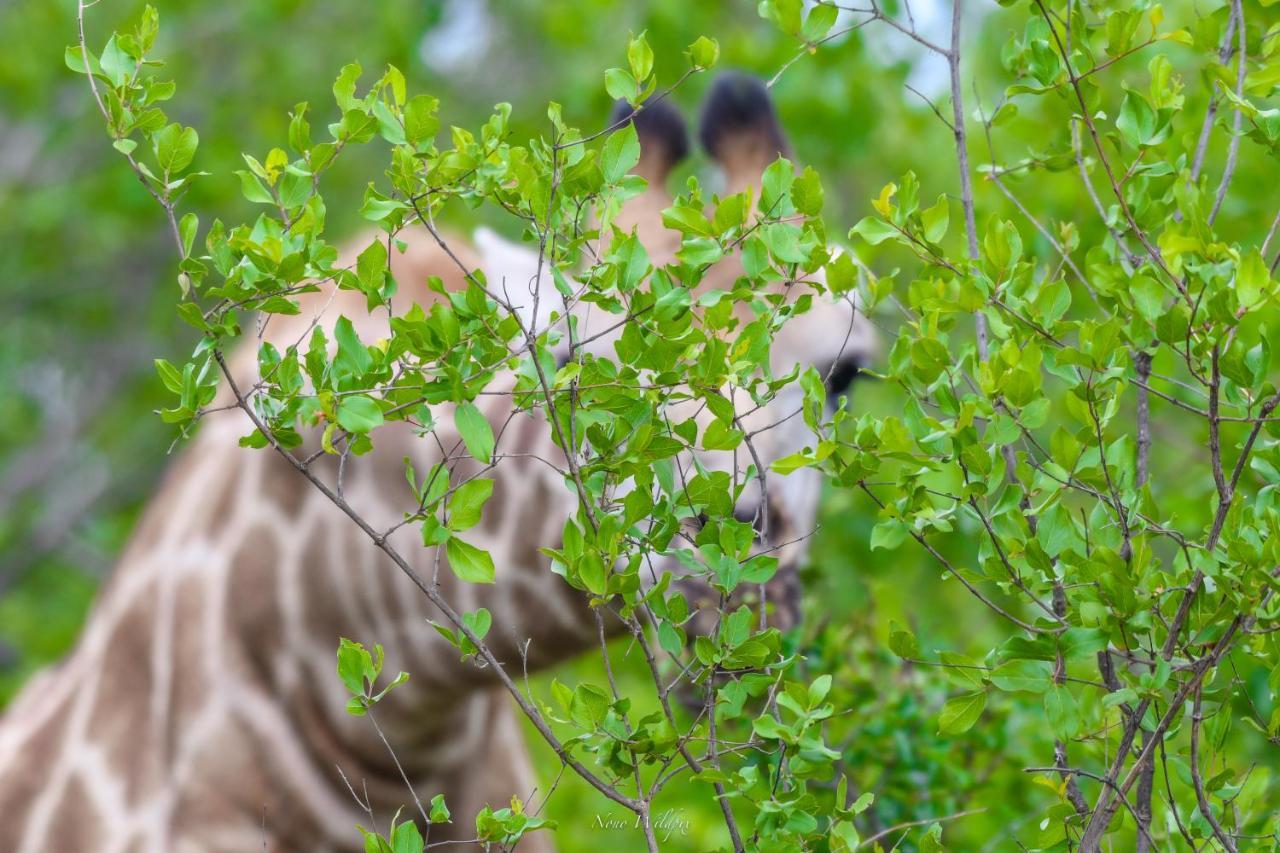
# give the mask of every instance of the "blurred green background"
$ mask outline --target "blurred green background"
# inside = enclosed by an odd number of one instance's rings
[[[59,658],[73,643],[88,604],[170,456],[173,431],[152,414],[164,401],[152,358],[185,359],[194,336],[176,317],[174,259],[161,214],[109,144],[83,82],[62,65],[63,48],[75,39],[74,8],[68,0],[8,0],[0,7],[0,201],[0,655],[0,708],[33,671]],[[627,35],[647,29],[662,84],[673,82],[685,66],[682,50],[700,34],[719,39],[722,64],[771,76],[797,53],[795,45],[758,17],[753,0],[396,0],[364,4],[291,0],[223,0],[217,3],[154,1],[163,21],[158,48],[179,88],[169,114],[201,133],[198,167],[216,175],[199,183],[186,205],[207,220],[248,215],[234,176],[242,150],[261,155],[286,137],[289,108],[304,99],[325,110],[338,68],[355,59],[371,74],[391,62],[405,72],[412,89],[438,95],[444,122],[475,127],[497,101],[511,101],[516,135],[543,132],[546,101],[559,101],[569,122],[592,129],[602,126],[610,106],[602,70],[623,63]],[[927,658],[937,649],[982,652],[1000,635],[988,616],[910,544],[891,554],[868,547],[875,509],[859,495],[834,494],[827,500],[808,578],[808,650],[817,666],[838,670],[845,770],[879,799],[871,821],[881,827],[980,807],[986,811],[947,825],[958,849],[1007,849],[1036,831],[1026,822],[1057,794],[1034,784],[1021,767],[1051,761],[1039,708],[1021,715],[1010,701],[990,708],[981,724],[959,739],[937,736],[937,714],[949,685],[897,661],[884,647],[891,619],[915,627]],[[923,99],[932,97],[947,114],[944,73],[900,35],[872,25],[795,62],[773,89],[798,160],[816,166],[824,177],[831,234],[842,234],[870,210],[868,199],[907,169],[915,170],[927,197],[956,188],[953,138]],[[548,805],[562,849],[635,848],[640,835],[598,825],[627,819],[567,776]],[[992,108],[1004,89],[998,46],[1010,35],[1009,12],[975,2],[968,14],[970,106]],[[662,800],[673,850],[702,850],[723,840],[710,792],[677,785]],[[351,153],[326,188],[331,233],[352,233],[363,183],[379,176],[373,150]],[[1076,218],[1085,230],[1101,226],[1080,204],[1078,176],[1039,177],[1033,201],[1049,218]],[[997,140],[1002,160],[1066,149],[1066,138],[1027,115]],[[142,6],[132,1],[99,4],[91,16],[95,44]],[[853,406],[879,412],[902,411],[893,389],[870,381],[856,387]],[[1243,193],[1268,193],[1266,165],[1245,147],[1235,185]],[[950,5],[918,2],[912,7],[921,29],[943,39]],[[1177,450],[1202,447],[1202,435],[1156,421],[1157,441]],[[694,125],[700,95],[710,80],[702,74],[674,95]],[[995,189],[979,182],[979,210],[1017,217]],[[1202,116],[1206,87],[1189,78],[1186,113]],[[705,157],[696,153],[673,180],[711,173]],[[964,561],[970,529],[938,547]],[[1230,201],[1221,221],[1224,228],[1253,228]],[[1024,227],[1029,251],[1047,258],[1049,246]],[[975,131],[974,164],[989,162],[987,142]],[[625,677],[640,678],[621,645],[616,659]],[[547,784],[556,770],[546,751],[535,748]],[[1114,69],[1140,78],[1145,57]],[[1191,506],[1205,497],[1196,487],[1178,497]],[[874,258],[882,273],[906,260]],[[881,317],[887,342],[897,318]],[[1198,119],[1188,119],[1179,132],[1198,131]]]

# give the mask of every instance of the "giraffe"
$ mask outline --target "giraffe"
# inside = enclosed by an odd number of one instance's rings
[[[384,821],[408,798],[399,771],[368,721],[345,713],[345,690],[332,672],[338,636],[386,645],[388,669],[413,676],[376,707],[378,720],[415,791],[446,794],[456,821],[432,828],[431,841],[471,838],[468,821],[483,806],[530,795],[536,785],[515,712],[491,671],[463,661],[427,623],[438,615],[425,597],[337,508],[275,452],[238,449],[250,425],[239,410],[208,417],[168,471],[90,614],[85,631],[68,660],[32,680],[0,721],[0,850],[33,853],[72,851],[343,851],[359,849],[355,824],[368,822],[355,793]],[[563,458],[539,418],[513,410],[509,394],[479,398],[504,458],[478,531],[499,568],[496,584],[476,587],[439,572],[440,593],[463,612],[486,606],[494,616],[488,643],[498,660],[535,670],[550,666],[598,643],[597,624],[581,595],[551,571],[537,547],[555,541],[577,502],[551,464]],[[762,86],[729,78],[712,88],[704,118],[725,121],[725,134],[703,130],[731,188],[752,182],[785,144]],[[660,221],[668,172],[687,149],[683,121],[673,107],[659,103],[633,116],[643,153],[636,171],[649,185],[618,217],[642,239],[655,266],[670,262],[681,240]],[[412,501],[402,470],[407,456],[421,469],[441,459],[438,450],[400,423],[379,429],[374,453],[348,461],[342,475],[346,498],[377,529],[392,528]],[[529,254],[481,230],[474,250],[456,242],[448,254],[423,232],[404,234],[409,248],[390,262],[402,292],[427,303],[426,278],[438,275],[450,289],[462,288],[465,270],[483,269],[490,281],[527,274]],[[801,363],[831,369],[867,357],[874,335],[847,303],[804,315],[777,338],[775,368]],[[350,317],[364,341],[384,335],[386,318],[368,314],[361,294],[339,291],[307,297],[297,318],[274,317],[261,336],[283,346],[301,337],[317,312]],[[818,491],[814,478],[782,479],[766,508],[782,539],[812,527]],[[763,434],[764,464],[802,447],[809,436],[799,417]],[[434,556],[405,526],[388,537],[420,573],[430,574]],[[252,343],[230,358],[232,374],[249,383],[257,377]],[[742,271],[732,257],[709,273],[710,285],[731,283]],[[805,555],[803,538],[778,552],[782,566],[792,568]],[[332,485],[339,475],[335,461],[322,458],[319,476]],[[779,419],[774,408],[750,413],[745,425]],[[520,849],[549,850],[549,839],[535,833]],[[463,462],[456,474],[466,478],[479,464]]]

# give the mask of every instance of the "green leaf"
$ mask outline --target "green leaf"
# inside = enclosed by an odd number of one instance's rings
[[[198,216],[194,213],[187,213],[182,218],[179,225],[179,229],[183,247],[183,253],[184,257],[190,255],[196,234],[197,234],[199,222]]]
[[[198,146],[198,135],[194,128],[186,127],[174,123],[167,126],[154,136],[154,147],[157,161],[166,175],[179,173],[187,168],[192,161]]]
[[[786,213],[783,203],[784,198],[790,190],[795,179],[794,168],[789,160],[779,157],[765,169],[761,181],[761,190],[759,209],[763,214],[776,217]]]
[[[492,617],[490,612],[485,608],[479,608],[476,612],[462,614],[462,621],[467,628],[475,635],[477,639],[483,640],[488,633],[492,623]]]
[[[340,641],[337,657],[337,672],[344,685],[353,696],[366,696],[368,685],[375,680],[381,669],[381,647],[375,647],[377,661],[363,645],[343,637]]]
[[[611,704],[609,695],[599,688],[589,684],[580,684],[575,688],[570,705],[570,712],[576,722],[585,727],[594,729],[603,721]]]
[[[1164,312],[1165,290],[1156,280],[1149,276],[1140,274],[1133,277],[1129,285],[1129,289],[1139,313],[1150,323],[1156,322]]]
[[[881,549],[894,550],[904,542],[908,532],[906,526],[899,520],[892,518],[886,518],[877,523],[872,532],[870,546],[872,550]]]
[[[1052,666],[1046,661],[1014,660],[1001,666],[991,672],[990,679],[997,688],[1009,692],[1022,692],[1043,693],[1052,687]]]
[[[921,212],[921,220],[924,230],[924,237],[928,242],[937,243],[945,236],[949,222],[949,202],[946,195],[942,193],[934,205]]]
[[[367,293],[379,293],[384,285],[387,271],[388,255],[386,246],[381,239],[375,239],[357,256],[357,277],[363,291]]]
[[[1116,126],[1124,140],[1136,149],[1159,144],[1166,137],[1168,130],[1168,120],[1162,121],[1160,116],[1143,95],[1133,91],[1127,91],[1116,120]]]
[[[942,833],[942,828],[940,824],[933,823],[922,836],[918,845],[918,849],[919,853],[943,853],[944,848],[941,837]]]
[[[391,838],[392,853],[423,853],[425,846],[425,842],[415,824],[411,820],[394,827]]]
[[[67,67],[74,72],[82,74],[86,73],[84,61],[85,50],[84,52],[79,44],[67,46],[64,51],[64,61]],[[93,57],[91,52],[89,52],[91,66],[93,63]]]
[[[771,20],[789,35],[799,35],[801,27],[801,16],[803,8],[803,0],[761,0],[758,6],[758,10],[761,17]]]
[[[1235,286],[1237,297],[1242,307],[1249,308],[1254,307],[1270,289],[1271,279],[1267,265],[1261,254],[1256,248],[1244,255],[1238,265]]]
[[[692,66],[697,69],[702,70],[710,69],[716,65],[719,59],[720,49],[717,41],[701,35],[687,49],[686,54]]]
[[[354,97],[356,82],[362,72],[361,66],[357,63],[352,63],[343,67],[333,87],[333,92],[337,105],[343,113],[356,108],[359,103]]]
[[[892,652],[900,658],[916,660],[920,657],[918,642],[914,634],[909,630],[904,628],[897,623],[891,620],[890,627],[889,647]]]
[[[338,406],[337,419],[339,426],[351,433],[366,433],[383,424],[384,419],[382,411],[375,400],[367,395],[359,394],[342,397]]]
[[[625,100],[634,106],[639,96],[639,85],[630,73],[620,68],[610,68],[605,71],[605,88],[610,97],[616,100]]]
[[[446,555],[451,569],[458,578],[468,583],[493,583],[495,576],[495,566],[490,554],[456,537],[451,537],[446,543]]]
[[[872,245],[876,245],[888,239],[901,239],[901,234],[891,225],[876,217],[868,216],[859,221],[850,231],[850,238],[856,235]]]
[[[607,183],[614,184],[621,180],[633,168],[638,164],[641,151],[636,130],[633,122],[629,122],[613,132],[604,143],[601,154],[601,170]]]
[[[438,99],[432,96],[419,94],[409,99],[404,108],[404,132],[407,143],[416,147],[431,141],[439,126],[439,121],[437,117]]]
[[[446,804],[445,798],[443,794],[437,794],[432,799],[430,803],[429,819],[432,824],[441,823],[448,823],[451,819],[451,814]]]
[[[960,734],[971,728],[981,715],[986,705],[986,694],[981,691],[974,691],[948,700],[945,704],[939,720],[939,734]]]
[[[645,33],[641,32],[638,36],[630,40],[627,50],[627,55],[631,73],[635,80],[643,82],[647,79],[652,71],[654,56],[653,52],[646,39]]]
[[[1079,708],[1075,698],[1065,686],[1056,685],[1045,694],[1044,704],[1047,717],[1051,728],[1057,736],[1066,739],[1076,736],[1080,731],[1082,722]]]
[[[822,39],[831,29],[837,19],[839,11],[834,5],[819,5],[813,7],[805,19],[801,33],[804,40],[811,43]]]
[[[821,213],[824,199],[823,189],[819,175],[812,167],[806,166],[800,176],[796,178],[792,187],[792,201],[798,211],[809,216],[815,216]]]
[[[460,485],[452,496],[448,504],[449,520],[449,530],[462,531],[469,529],[479,523],[484,505],[492,495],[494,484],[493,479],[474,479]]]
[[[334,325],[334,337],[338,344],[338,352],[333,362],[334,370],[344,376],[361,376],[370,370],[374,361],[366,346],[360,340],[350,319],[341,315]]]
[[[476,459],[486,464],[491,462],[495,444],[494,434],[488,420],[473,403],[463,403],[456,407],[454,414],[455,426],[469,453]]]

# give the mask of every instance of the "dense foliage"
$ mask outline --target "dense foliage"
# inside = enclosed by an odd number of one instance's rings
[[[339,335],[338,349],[263,354],[278,377],[253,408],[262,428],[246,443],[289,446],[301,417],[324,410],[333,440],[361,450],[386,418],[423,417],[418,400],[460,402],[458,425],[472,454],[483,460],[493,444],[465,406],[500,365],[522,370],[521,392],[556,419],[559,396],[593,370],[609,390],[574,403],[592,431],[579,485],[582,509],[556,555],[569,580],[628,614],[647,611],[657,628],[634,639],[702,673],[757,668],[715,689],[716,735],[701,716],[666,707],[642,660],[611,686],[595,659],[540,685],[527,707],[550,744],[548,775],[563,761],[615,802],[566,781],[547,805],[563,847],[599,838],[582,814],[647,814],[652,843],[698,850],[740,839],[765,849],[851,849],[862,844],[974,847],[1270,849],[1276,838],[1277,793],[1270,773],[1280,730],[1275,480],[1280,476],[1275,374],[1266,326],[1276,323],[1275,204],[1267,193],[1276,149],[1274,14],[1240,1],[1213,11],[1127,2],[1096,6],[1021,0],[984,22],[957,14],[949,28],[918,30],[910,10],[765,0],[758,13],[779,32],[752,64],[776,80],[786,116],[789,91],[853,92],[892,110],[807,107],[796,148],[828,168],[825,195],[814,173],[771,168],[758,205],[718,198],[691,183],[668,220],[686,235],[680,263],[663,275],[635,262],[625,241],[583,273],[581,207],[606,225],[617,202],[633,191],[634,136],[575,132],[556,107],[514,132],[506,108],[444,139],[435,117],[452,111],[392,69],[357,91],[358,66],[347,66],[334,86],[335,106],[294,107],[292,123],[235,184],[267,211],[241,226],[203,225],[181,197],[204,160],[207,138],[154,112],[173,91],[138,66],[156,35],[154,15],[91,53],[70,49],[67,64],[96,72],[113,141],[169,213],[182,258],[182,315],[202,334],[194,358],[161,366],[167,420],[190,421],[209,400],[220,348],[236,337],[242,308],[290,311],[280,294],[333,264],[316,177],[363,142],[387,160],[360,175],[375,184],[348,207],[391,231],[463,201],[514,211],[534,233],[556,233],[548,266],[588,282],[595,304],[621,315],[624,297],[651,306],[630,349],[557,372],[540,330],[527,328],[479,281],[444,315],[411,319],[385,349]],[[852,287],[850,272],[827,254],[828,234],[848,214],[853,244],[871,272],[861,297],[892,339],[875,389],[825,421],[818,399],[805,409],[824,438],[775,469],[819,468],[831,482],[825,535],[815,550],[808,629],[785,638],[733,615],[686,650],[678,597],[638,590],[633,574],[604,568],[668,548],[660,523],[636,536],[636,518],[679,516],[675,502],[612,506],[596,483],[625,474],[665,494],[661,461],[705,436],[666,431],[661,451],[609,439],[627,405],[660,413],[679,391],[643,388],[635,368],[679,364],[713,387],[731,382],[771,395],[749,353],[731,363],[708,344],[728,316],[693,309],[687,292],[724,249],[754,239],[747,277],[731,298],[746,301],[770,277],[805,278],[825,266],[829,287]],[[610,32],[618,54],[579,71],[590,102],[673,84],[703,67],[733,46],[718,15],[659,26],[627,43],[606,16],[566,2],[536,17]],[[483,583],[492,569],[459,525],[485,502],[482,487],[447,494],[420,471],[424,537],[457,553],[454,568]],[[907,118],[901,76],[867,61],[858,38],[903,39],[944,64],[951,86]],[[695,489],[722,585],[741,582],[728,486],[707,479]],[[377,656],[346,645],[340,660],[358,712],[376,699]],[[376,306],[387,294],[379,242],[357,269],[335,274]],[[512,807],[477,817],[481,837],[507,839],[539,821]],[[464,651],[483,654],[484,615],[454,613],[445,627]],[[683,755],[681,735],[743,745],[707,763]],[[1000,51],[972,52],[961,26],[999,35]],[[835,176],[854,168],[874,191],[837,194]],[[654,784],[672,766],[689,771],[663,790]],[[727,791],[734,810],[722,818],[712,786]],[[712,441],[738,442],[730,418]],[[304,376],[329,395],[300,393]],[[314,143],[306,118],[329,129]]]

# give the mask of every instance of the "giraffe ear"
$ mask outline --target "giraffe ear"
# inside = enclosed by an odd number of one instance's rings
[[[725,170],[730,186],[754,182],[768,165],[780,156],[788,156],[790,150],[765,83],[757,77],[741,72],[726,72],[716,78],[705,98],[700,117],[699,138],[704,149]]]
[[[612,110],[608,126],[613,127],[628,122],[634,125],[641,145],[641,161],[633,171],[651,183],[662,183],[671,169],[688,155],[690,148],[689,136],[685,120],[678,107],[667,98],[658,99],[652,98],[643,103],[640,108],[634,109],[624,100],[616,101]]]

